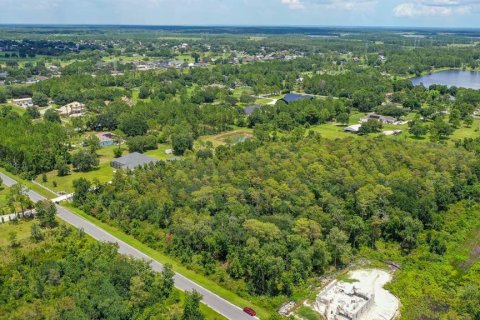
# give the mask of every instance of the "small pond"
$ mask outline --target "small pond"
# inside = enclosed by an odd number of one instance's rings
[[[476,71],[469,71],[451,70],[449,71],[445,71],[434,73],[427,75],[418,77],[411,79],[411,80],[414,85],[418,85],[422,84],[427,88],[431,85],[435,84],[440,85],[454,86],[480,90],[480,72]]]

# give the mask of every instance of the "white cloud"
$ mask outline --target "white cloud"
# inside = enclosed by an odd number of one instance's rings
[[[476,7],[480,6],[480,0],[418,0],[414,2],[406,2],[400,4],[394,8],[394,14],[398,17],[409,17],[411,18],[421,16],[442,16],[463,15],[472,13]]]
[[[281,3],[288,6],[291,9],[305,9],[309,6],[321,6],[333,9],[339,9],[348,10],[359,9],[366,6],[370,6],[376,4],[379,0],[281,0]]]
[[[281,3],[288,6],[291,9],[296,10],[301,9],[305,9],[305,7],[301,0],[281,0]]]

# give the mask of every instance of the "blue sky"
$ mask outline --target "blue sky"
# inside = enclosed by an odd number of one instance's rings
[[[7,23],[103,24],[189,25],[289,25],[346,26],[390,26],[435,27],[461,27],[480,28],[480,0],[0,0],[0,24]]]

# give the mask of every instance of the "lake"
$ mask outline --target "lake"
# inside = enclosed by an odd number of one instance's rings
[[[476,71],[467,71],[452,70],[448,71],[444,71],[435,73],[411,79],[412,83],[415,85],[419,85],[423,83],[424,86],[428,88],[432,84],[452,86],[475,89],[480,89],[480,72]]]

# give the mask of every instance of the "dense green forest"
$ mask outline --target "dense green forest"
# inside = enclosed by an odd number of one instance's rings
[[[167,267],[163,273],[153,273],[147,263],[120,255],[115,245],[96,242],[89,238],[81,231],[77,231],[63,225],[52,229],[42,229],[36,222],[31,225],[31,238],[26,241],[16,241],[15,231],[11,231],[9,246],[0,247],[2,258],[0,262],[0,318],[5,319],[159,319],[180,319],[185,312],[180,300],[181,296],[173,287],[173,271]],[[186,300],[198,298],[189,296]],[[182,319],[195,319],[190,316]]]
[[[66,139],[67,135],[64,129],[60,124],[48,121],[33,123],[30,117],[22,117],[8,108],[0,108],[0,162],[2,166],[15,173],[26,173],[32,176],[53,169],[58,158],[66,158],[68,153],[68,147]]]
[[[328,268],[346,266],[351,260],[354,253],[364,247],[375,248],[378,241],[398,244],[401,251],[407,254],[424,242],[423,230],[432,231],[431,243],[443,242],[434,231],[442,231],[442,222],[450,205],[462,200],[478,201],[480,161],[468,152],[443,146],[393,141],[385,139],[365,139],[323,140],[314,135],[301,140],[293,135],[290,139],[264,145],[254,141],[231,147],[219,147],[213,157],[190,159],[177,163],[160,164],[147,170],[139,170],[129,174],[118,172],[111,184],[98,186],[93,194],[86,191],[91,187],[87,181],[79,180],[76,184],[75,204],[98,218],[114,225],[153,247],[175,256],[183,263],[208,275],[242,294],[275,296],[290,295],[310,277],[323,274]],[[432,250],[440,255],[446,253],[432,245]]]

